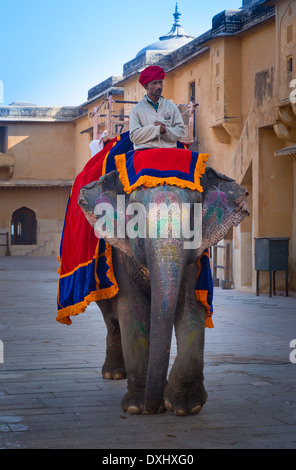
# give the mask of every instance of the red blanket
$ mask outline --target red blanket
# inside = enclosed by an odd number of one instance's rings
[[[137,179],[128,182],[127,193],[132,190],[130,184],[152,186],[159,184],[176,184],[183,187],[188,184],[199,184],[199,179],[205,169],[205,162],[208,156],[202,156],[200,160],[197,154],[184,150],[166,152],[162,148],[158,151],[163,152],[160,158],[145,159],[149,155],[142,152],[134,162],[130,156],[135,153],[132,149],[132,143],[129,138],[129,133],[125,133],[109,142],[102,151],[90,159],[82,171],[75,180],[68,203],[61,242],[58,296],[58,308],[57,321],[70,325],[72,323],[70,316],[76,315],[84,311],[90,302],[114,297],[119,289],[113,272],[112,261],[112,247],[103,240],[96,237],[93,229],[85,217],[78,203],[79,192],[82,187],[99,179],[101,175],[116,169],[119,160],[126,162],[130,160],[130,168],[124,167],[118,168],[121,179],[123,173],[133,168],[137,170],[133,176]],[[206,326],[213,327],[211,318],[212,314],[212,280],[208,257],[206,253],[198,261],[199,271],[196,286],[196,297],[205,305],[207,312]],[[174,167],[178,159],[180,172],[173,174],[170,166]],[[161,171],[171,172],[161,180]],[[172,157],[171,164],[167,164],[170,153]],[[162,181],[166,178],[175,178],[168,181]],[[146,183],[143,182],[146,174]],[[195,162],[193,168],[191,161]],[[185,158],[180,160],[180,155]],[[198,174],[196,169],[199,165]],[[119,154],[120,159],[116,160]]]

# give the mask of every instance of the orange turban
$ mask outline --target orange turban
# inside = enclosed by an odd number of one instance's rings
[[[165,73],[164,69],[158,66],[148,66],[147,68],[143,70],[140,74],[139,81],[142,86],[152,81],[159,80],[163,80],[165,77]]]

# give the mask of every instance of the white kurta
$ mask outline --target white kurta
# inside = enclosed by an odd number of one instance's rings
[[[184,137],[185,133],[185,128],[181,114],[176,105],[160,96],[158,110],[157,112],[150,104],[145,96],[132,110],[129,117],[130,133],[130,138],[134,145],[134,149],[149,148],[165,148],[176,147],[176,142]],[[155,126],[154,122],[158,121],[166,125],[167,132],[160,134],[160,126]]]

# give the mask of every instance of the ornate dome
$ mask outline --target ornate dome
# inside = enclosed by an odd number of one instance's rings
[[[158,42],[151,44],[139,51],[136,57],[138,57],[147,51],[172,51],[179,48],[183,46],[195,38],[186,33],[182,27],[179,20],[181,13],[179,12],[178,3],[176,3],[175,10],[173,15],[175,19],[171,30],[165,35],[160,37]]]

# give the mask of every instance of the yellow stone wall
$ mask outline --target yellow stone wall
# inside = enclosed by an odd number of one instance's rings
[[[291,237],[290,270],[290,287],[296,288],[295,209],[295,170],[289,158],[275,157],[274,152],[296,141],[293,130],[295,116],[288,100],[292,75],[287,72],[287,57],[291,55],[296,65],[295,50],[296,33],[295,26],[296,2],[282,1],[276,7],[277,17],[234,37],[219,37],[206,44],[207,50],[167,73],[164,83],[164,96],[176,103],[188,103],[190,82],[195,81],[196,101],[199,105],[196,111],[196,133],[199,151],[210,153],[208,164],[217,170],[232,177],[247,188],[249,192],[250,217],[232,231],[231,239],[233,258],[232,263],[234,287],[255,291],[254,248],[254,238],[261,236],[279,237],[286,236]],[[140,100],[145,92],[138,82],[138,74],[124,82],[125,99]],[[268,274],[261,273],[261,291],[267,291],[268,283]],[[287,103],[287,108],[281,110],[280,121],[277,107],[279,102]],[[277,274],[280,289],[284,287],[284,276]],[[282,120],[284,116],[293,126],[287,128]],[[219,277],[224,278],[221,271]]]
[[[70,179],[74,178],[74,167],[75,163],[74,156],[74,123],[31,123],[9,123],[8,153],[12,153],[15,158],[15,170],[12,179]]]

